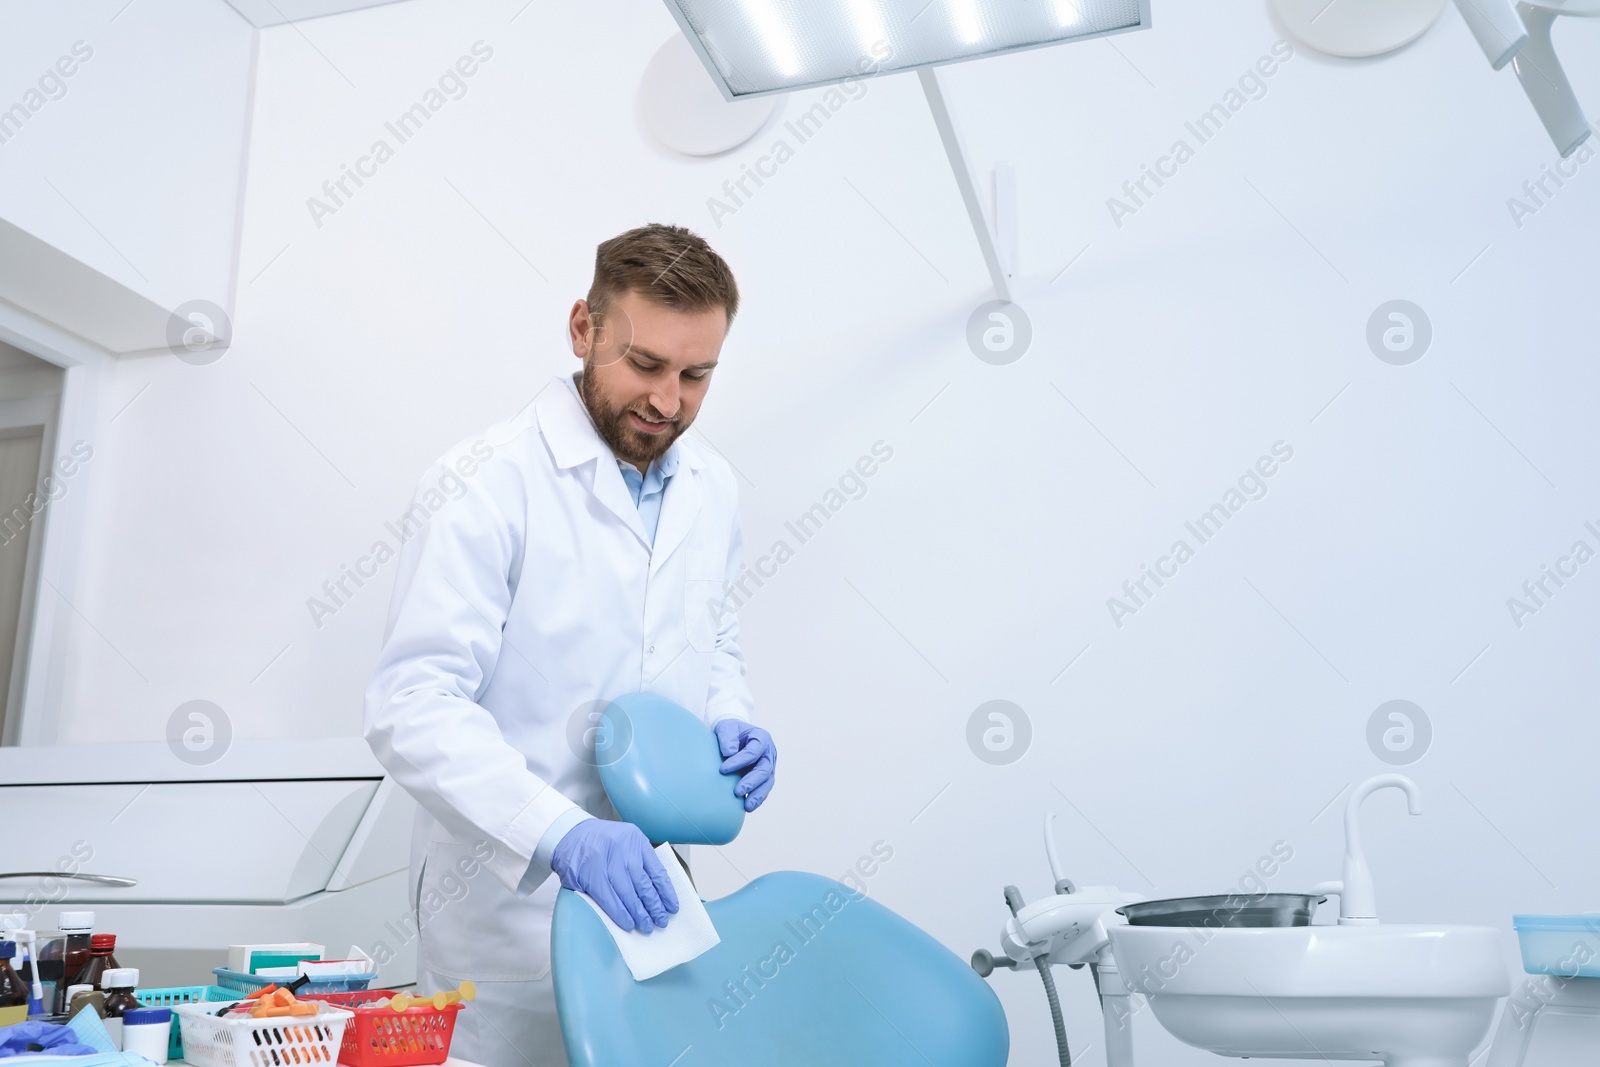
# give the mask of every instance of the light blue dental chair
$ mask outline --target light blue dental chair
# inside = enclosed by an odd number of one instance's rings
[[[635,982],[607,930],[588,904],[572,891],[560,890],[552,923],[552,967],[562,1031],[572,1067],[708,1067],[712,1065],[820,1067],[999,1067],[1007,1061],[1009,1040],[1004,1013],[995,995],[965,962],[896,913],[831,879],[797,871],[762,875],[731,895],[705,904],[722,942],[696,959],[648,980]],[[738,834],[744,815],[742,801],[732,793],[736,777],[719,774],[720,753],[713,733],[685,709],[647,693],[615,700],[605,714],[621,754],[601,757],[601,777],[614,808],[654,840],[685,844],[724,844]]]

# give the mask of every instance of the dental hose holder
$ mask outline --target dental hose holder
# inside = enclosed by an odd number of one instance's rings
[[[1053,830],[1054,814],[1046,815],[1044,828],[1046,848],[1056,893],[1026,905],[1015,887],[1006,887],[1006,902],[1012,913],[1001,935],[1002,954],[997,956],[981,949],[973,954],[972,965],[979,975],[988,978],[995,969],[1023,969],[1031,965],[1039,970],[1051,1003],[1060,1065],[1067,1067],[1072,1063],[1050,967],[1061,964],[1077,970],[1088,963],[1095,978],[1104,1018],[1107,1067],[1133,1067],[1131,994],[1117,967],[1107,926],[1123,921],[1115,912],[1117,907],[1143,899],[1109,886],[1075,887],[1065,873],[1055,846]]]
[[[1356,786],[1345,808],[1345,847],[1341,880],[1318,883],[1311,890],[1312,895],[1338,895],[1340,902],[1339,925],[1379,926],[1372,878],[1361,841],[1359,815],[1361,804],[1373,793],[1386,788],[1398,788],[1406,793],[1409,814],[1416,816],[1422,813],[1420,788],[1411,779],[1399,774],[1387,774],[1373,777]]]

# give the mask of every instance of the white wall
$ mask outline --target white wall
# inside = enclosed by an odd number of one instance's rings
[[[767,547],[880,439],[894,456],[743,612],[754,689],[782,750],[779,789],[739,842],[698,865],[713,895],[771,868],[840,873],[881,839],[895,850],[870,890],[961,953],[997,944],[1004,883],[1047,891],[1039,819],[1055,809],[1073,877],[1155,895],[1225,890],[1280,839],[1296,851],[1274,888],[1297,889],[1338,874],[1339,811],[1320,814],[1348,783],[1390,769],[1367,748],[1366,721],[1380,702],[1405,697],[1426,709],[1436,737],[1410,773],[1425,789],[1426,816],[1409,820],[1392,793],[1369,803],[1367,840],[1384,919],[1508,924],[1510,913],[1592,909],[1600,863],[1582,839],[1595,747],[1597,563],[1518,628],[1505,602],[1600,520],[1594,425],[1593,236],[1600,219],[1600,164],[1590,163],[1519,229],[1505,202],[1556,157],[1510,73],[1492,74],[1453,11],[1417,45],[1379,62],[1339,63],[1300,53],[1136,215],[1115,226],[1105,204],[1283,35],[1260,3],[1158,4],[1155,32],[952,68],[944,78],[981,172],[1003,157],[1019,167],[1024,264],[1017,294],[1037,333],[1031,352],[1007,368],[980,363],[962,338],[987,278],[914,78],[884,78],[840,111],[743,209],[716,227],[705,201],[783,133],[775,128],[732,157],[689,163],[650,147],[633,117],[636,78],[673,23],[652,0],[565,5],[417,1],[263,32],[234,348],[211,367],[153,358],[119,364],[96,447],[97,478],[73,684],[61,708],[63,737],[74,741],[156,739],[179,702],[215,699],[243,737],[335,736],[358,730],[362,685],[379,643],[389,573],[318,630],[305,600],[384,532],[427,461],[453,442],[518,409],[571,360],[561,347],[564,310],[585,289],[596,240],[652,218],[700,228],[735,266],[746,300],[700,429],[740,469],[748,543]],[[1268,487],[1120,629],[1105,605],[1278,440],[1295,450]],[[319,228],[305,205],[479,39],[495,52],[453,100]],[[1432,350],[1410,367],[1380,363],[1363,339],[1368,315],[1394,297],[1418,302],[1435,326]],[[1035,735],[1024,759],[1000,768],[975,759],[964,731],[977,705],[1000,697],[1026,709]],[[1046,1005],[1033,977],[998,974],[1020,1064],[1051,1055]],[[1600,113],[1594,27],[1561,28],[1578,91]],[[1080,1047],[1098,1033],[1086,976],[1063,973],[1071,1032]],[[1155,1063],[1207,1064],[1144,1018],[1137,1037]]]
[[[177,0],[132,4],[123,0],[7,4],[0,16],[0,216],[169,310],[197,298],[230,308],[253,33],[242,17],[217,0]]]

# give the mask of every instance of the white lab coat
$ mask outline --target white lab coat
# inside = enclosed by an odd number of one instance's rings
[[[680,437],[680,464],[665,491],[653,551],[612,453],[594,428],[570,378],[557,378],[523,414],[450,451],[422,480],[401,551],[385,643],[366,693],[365,734],[380,763],[419,803],[411,865],[422,970],[443,978],[525,983],[528,999],[549,1003],[550,920],[559,880],[529,866],[543,833],[575,806],[601,817],[614,817],[593,762],[590,713],[600,701],[648,690],[701,714],[707,723],[730,716],[748,720],[752,704],[734,615],[717,610],[726,586],[739,576],[741,547],[734,478],[726,462]],[[532,1052],[537,1065],[564,1062],[553,1013],[507,1012],[485,1020],[509,1046]]]

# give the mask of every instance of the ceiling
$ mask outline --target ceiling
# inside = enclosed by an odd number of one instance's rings
[[[255,27],[262,28],[309,20],[392,3],[399,0],[224,0],[228,5]]]

